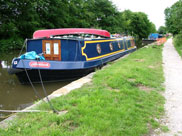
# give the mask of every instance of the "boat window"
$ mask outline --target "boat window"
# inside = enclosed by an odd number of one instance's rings
[[[133,39],[131,41],[131,46],[135,46],[135,43]]]
[[[45,59],[48,60],[54,60],[58,61],[59,60],[60,62],[61,58],[61,41],[59,40],[43,40],[42,43],[42,51],[44,54]]]
[[[125,40],[125,41],[126,48],[130,48],[128,46],[128,40]]]
[[[58,55],[59,54],[58,43],[54,43],[54,54]]]
[[[97,44],[96,48],[99,55],[100,53],[101,55],[101,48],[100,44]]]
[[[50,43],[46,43],[46,54],[51,54]]]
[[[123,39],[122,44],[124,49],[126,45],[125,46],[125,41]]]
[[[119,41],[118,44],[118,48],[121,48],[121,45]]]
[[[109,45],[111,52],[113,50],[113,46],[111,42]]]
[[[129,48],[131,47],[131,40],[127,40],[128,49]]]

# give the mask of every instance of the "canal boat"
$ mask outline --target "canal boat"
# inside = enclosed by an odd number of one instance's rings
[[[30,78],[32,82],[40,82],[40,74],[43,81],[54,81],[63,80],[80,77],[88,74],[96,69],[101,67],[108,62],[112,61],[121,57],[126,54],[130,53],[136,50],[134,38],[131,37],[113,38],[108,31],[104,30],[95,29],[77,28],[67,28],[63,29],[55,29],[39,30],[34,32],[32,39],[26,39],[26,54],[22,55],[19,57],[13,59],[11,68],[9,70],[10,75],[15,73],[21,83],[25,83],[29,82],[28,78]],[[33,51],[35,58],[27,57],[26,56],[27,53],[32,53]]]

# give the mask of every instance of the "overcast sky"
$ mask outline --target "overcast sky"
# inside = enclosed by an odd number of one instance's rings
[[[143,12],[147,14],[150,21],[154,23],[155,24],[157,29],[161,26],[164,26],[165,24],[165,18],[164,11],[167,7],[171,7],[174,3],[178,1],[179,0],[111,0],[116,6],[119,10],[119,11],[123,11],[128,9],[134,12]]]

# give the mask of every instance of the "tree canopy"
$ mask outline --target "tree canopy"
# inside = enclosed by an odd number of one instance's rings
[[[158,33],[161,34],[166,34],[167,32],[167,28],[164,26],[160,26],[158,30]]]
[[[165,15],[166,25],[168,32],[172,33],[174,35],[181,33],[182,33],[182,0],[180,0],[174,4],[169,8],[166,8],[165,11]]]
[[[121,33],[135,36],[140,39],[147,37],[149,33],[156,31],[155,25],[150,22],[146,14],[141,12],[133,12],[129,10],[126,10],[122,12],[118,11],[117,9],[110,0],[30,0],[0,0],[0,38],[0,51],[9,49],[10,48],[20,48],[24,38],[31,38],[34,31],[40,29],[68,28],[96,28],[108,30],[111,33]]]

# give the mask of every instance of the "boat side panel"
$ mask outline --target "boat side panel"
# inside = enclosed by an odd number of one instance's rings
[[[117,53],[108,57],[103,57],[102,59],[98,59],[89,61],[85,61],[84,64],[84,68],[96,67],[100,66],[99,67],[109,62],[117,59],[127,54],[135,51],[137,49],[135,48],[131,48],[133,49],[123,51],[122,53]]]
[[[109,56],[110,57],[104,57],[100,59],[97,59],[89,61],[47,61],[25,60],[21,60],[18,58],[13,60],[12,67],[12,68],[17,69],[25,69],[23,68],[30,69],[39,69],[56,70],[65,70],[82,69],[87,69],[101,66],[106,63],[110,61],[114,60],[120,57],[125,55],[126,54],[130,53],[136,50],[136,48],[133,48],[129,50],[125,50],[125,51],[121,53],[117,53]]]
[[[127,40],[127,49],[130,49],[131,47],[131,40]]]
[[[38,54],[41,53],[42,53],[42,39],[37,39],[39,40],[28,40],[27,43],[27,51],[26,49],[27,52],[34,51]]]
[[[117,53],[121,53],[125,51],[126,50],[130,49],[135,48],[135,46],[131,46],[131,39],[127,38],[129,39],[123,39],[119,38],[121,39],[112,39],[100,40],[88,41],[84,41],[84,44],[82,44],[82,56],[85,57],[81,60],[91,61],[92,60],[98,59],[112,55]],[[101,48],[101,53],[99,54],[97,50],[97,45],[99,44]],[[110,48],[110,44],[111,45],[113,49]],[[120,48],[119,46],[118,44],[120,44]]]
[[[78,40],[72,40],[68,39],[70,40],[64,39],[57,39],[61,41],[61,57],[62,61],[80,61],[81,59],[81,52],[80,41]],[[27,50],[26,50],[27,52],[34,51],[38,54],[43,52],[42,49],[42,41],[46,39],[37,39],[38,40],[28,40],[27,43]],[[47,39],[48,40],[56,40],[54,39]]]
[[[61,55],[62,61],[79,61],[81,60],[80,55],[81,54],[80,50],[80,46],[79,42],[81,41],[75,40],[61,40]]]
[[[14,59],[13,62],[12,68],[22,69],[26,68],[27,69],[40,69],[57,70],[76,69],[80,69],[84,68],[84,62],[82,61],[51,61],[35,60],[21,60],[18,58],[16,59]]]
[[[124,43],[124,47],[126,51],[128,49],[128,45],[126,44],[128,44],[126,39],[124,39],[123,41]]]

